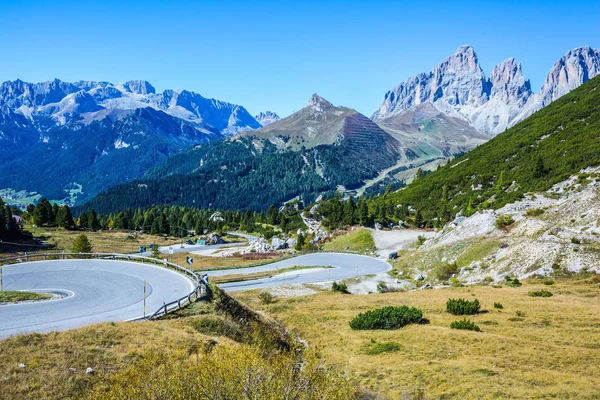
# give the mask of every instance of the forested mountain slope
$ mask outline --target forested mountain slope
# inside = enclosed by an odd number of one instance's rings
[[[319,194],[335,191],[340,186],[351,189],[361,186],[365,180],[377,175],[380,171],[395,164],[400,155],[398,144],[393,138],[366,117],[351,109],[334,106],[317,96],[313,96],[308,106],[289,117],[276,122],[261,130],[245,132],[235,137],[199,145],[172,157],[149,171],[145,179],[114,187],[103,193],[84,206],[85,210],[93,208],[103,213],[129,208],[145,207],[155,204],[174,204],[210,208],[242,210],[264,210],[271,204],[278,204],[299,196],[305,203],[313,202]]]

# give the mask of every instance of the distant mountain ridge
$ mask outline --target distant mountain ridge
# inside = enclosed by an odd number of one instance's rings
[[[371,118],[377,122],[400,114],[423,103],[429,102],[446,115],[466,120],[475,128],[484,133],[493,136],[512,126],[600,73],[600,50],[587,47],[577,48],[568,52],[555,63],[539,93],[532,93],[530,82],[524,78],[521,66],[514,58],[510,58],[495,66],[488,79],[479,64],[478,58],[473,48],[467,45],[461,47],[452,55],[433,68],[432,72],[419,74],[398,85],[386,93],[382,104]]]
[[[219,100],[206,98],[196,93],[185,90],[167,90],[157,94],[155,89],[149,82],[141,80],[115,84],[107,82],[83,81],[70,83],[56,80],[40,83],[30,83],[19,80],[4,82],[0,87],[0,108],[9,109],[26,117],[41,127],[77,122],[85,124],[125,111],[148,107],[162,111],[169,115],[198,125],[199,130],[207,132],[218,132],[224,135],[236,133],[244,130],[261,128],[260,124],[241,106]]]
[[[149,82],[139,80],[116,84],[94,81],[64,82],[57,80],[35,84],[16,80],[0,84],[0,177],[0,187],[37,192],[52,199],[63,200],[69,203],[86,201],[110,186],[138,178],[157,163],[180,151],[200,143],[218,139],[244,130],[261,128],[260,124],[241,106],[213,99],[185,90],[166,90],[159,94]],[[76,195],[72,188],[78,188]]]
[[[263,127],[277,121],[281,119],[277,114],[271,111],[264,111],[266,112],[261,112],[258,114],[253,117],[263,126]]]
[[[331,194],[341,188],[352,190],[358,188],[381,171],[394,165],[400,157],[399,143],[370,119],[350,108],[336,106],[316,94],[309,99],[307,106],[287,117],[257,130],[246,131],[222,140],[201,144],[173,156],[149,170],[141,180],[115,186],[100,194],[84,206],[105,213],[129,207],[134,208],[158,204],[176,204],[208,208],[265,210],[270,204],[277,204],[296,198],[308,203],[314,201],[318,195],[325,193]]]

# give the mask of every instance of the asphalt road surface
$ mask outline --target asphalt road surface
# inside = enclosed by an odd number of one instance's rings
[[[289,284],[312,283],[349,279],[354,277],[385,272],[392,268],[390,264],[380,259],[361,255],[342,253],[315,253],[288,259],[257,267],[222,270],[212,270],[205,273],[211,276],[218,276],[256,273],[273,271],[284,268],[289,268],[295,266],[321,266],[334,268],[308,269],[288,272],[268,278],[239,282],[225,283],[218,286],[228,291],[237,291],[279,286]]]
[[[154,312],[163,304],[181,298],[193,290],[194,285],[188,278],[176,272],[157,266],[124,261],[100,260],[52,260],[10,265],[3,267],[3,276],[4,290],[25,290],[61,293],[66,297],[55,300],[0,305],[0,338],[20,333],[37,332],[41,333],[75,328],[94,323],[135,319],[144,316],[143,299],[144,280],[146,280],[146,310],[148,315]]]

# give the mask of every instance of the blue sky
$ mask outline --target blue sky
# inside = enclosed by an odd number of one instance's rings
[[[552,64],[568,50],[580,46],[600,47],[600,1],[474,1],[456,2],[422,1],[405,3],[398,1],[295,1],[253,2],[231,1],[34,1],[0,0],[0,81],[19,79],[36,82],[58,78],[62,80],[101,80],[120,82],[135,79],[147,79],[159,90],[185,88],[203,95],[244,105],[253,114],[265,109],[286,115],[304,106],[314,91],[335,104],[349,106],[369,116],[379,106],[386,91],[416,73],[427,71],[462,44],[473,44],[485,73],[489,74],[494,65],[512,56],[522,63],[524,73],[537,92]]]

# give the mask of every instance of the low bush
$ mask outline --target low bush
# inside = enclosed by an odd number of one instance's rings
[[[476,299],[471,301],[463,299],[449,299],[446,304],[446,310],[454,315],[471,315],[475,314],[479,311],[480,307],[480,302]]]
[[[545,284],[543,285],[547,285],[550,286],[555,284],[554,280],[550,279],[545,279],[543,283]]]
[[[511,216],[505,215],[500,215],[496,220],[495,224],[498,229],[502,229],[506,230],[509,227],[515,222],[514,220]]]
[[[534,216],[538,216],[543,214],[545,210],[538,208],[534,209],[530,209],[526,211],[526,216],[530,216],[530,217]]]
[[[435,276],[438,280],[443,281],[445,281],[451,278],[451,277],[459,272],[459,268],[455,261],[455,263],[450,263],[437,267],[435,272]]]
[[[573,237],[571,239],[571,243],[574,244],[581,244],[581,240],[579,238]]]
[[[274,302],[274,296],[270,293],[266,291],[261,291],[258,296],[260,301],[264,304],[270,304]]]
[[[408,324],[423,322],[423,315],[422,311],[414,307],[402,306],[387,306],[359,314],[350,321],[350,327],[355,330],[394,329],[400,328]]]
[[[365,354],[370,355],[377,355],[385,353],[394,352],[403,348],[400,344],[393,342],[389,342],[379,343],[375,342],[370,345],[364,352]]]
[[[379,293],[399,292],[404,291],[404,289],[387,285],[385,282],[381,281],[377,284],[377,289]]]
[[[480,332],[481,331],[479,327],[473,322],[469,320],[465,319],[464,320],[460,320],[452,322],[450,326],[453,329],[464,330],[468,330]]]
[[[546,290],[538,290],[536,291],[530,291],[528,294],[529,296],[534,297],[552,297],[553,294],[550,292]]]
[[[494,303],[494,308],[499,309],[503,309],[503,305],[501,303],[497,302]]]
[[[506,285],[512,287],[518,287],[522,286],[522,283],[516,278],[512,278],[507,276],[506,279]]]
[[[344,293],[348,293],[348,290],[347,285],[343,282],[337,283],[339,282],[334,281],[332,285],[332,291]]]

